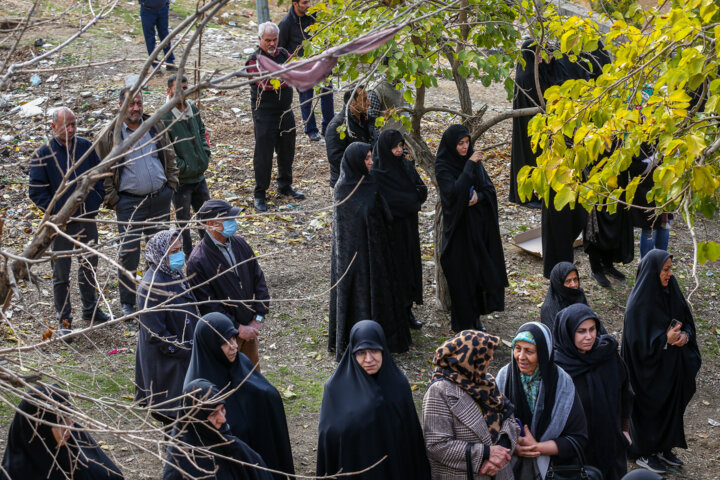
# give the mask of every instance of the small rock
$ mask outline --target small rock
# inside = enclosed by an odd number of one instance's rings
[[[253,48],[245,48],[243,51],[244,54],[251,54],[256,50]]]
[[[44,41],[42,38],[39,38],[35,40],[34,43],[33,43],[36,48],[39,48],[43,46],[45,42]]]
[[[80,93],[80,96],[83,98],[87,98],[91,96],[92,96],[92,92],[88,91],[84,91]]]
[[[38,86],[42,83],[42,79],[41,78],[38,74],[35,74],[31,76],[30,80],[30,84],[33,86]]]

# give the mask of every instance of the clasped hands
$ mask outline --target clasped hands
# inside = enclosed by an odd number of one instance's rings
[[[681,347],[685,345],[689,341],[688,334],[680,329],[682,325],[679,321],[674,327],[670,327],[667,332],[667,343],[674,346]]]
[[[498,445],[494,445],[490,447],[490,457],[484,461],[479,472],[482,475],[494,476],[511,460],[510,450]]]

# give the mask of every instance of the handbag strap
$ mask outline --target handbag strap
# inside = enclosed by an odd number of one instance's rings
[[[467,480],[474,480],[474,476],[472,460],[472,448],[475,443],[467,442],[465,450],[466,467],[467,475]]]
[[[566,438],[572,446],[581,465],[585,465],[585,460],[584,453],[576,439],[571,436],[568,436],[564,438]]]

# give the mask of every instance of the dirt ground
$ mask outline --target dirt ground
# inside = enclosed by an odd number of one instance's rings
[[[324,143],[312,143],[301,132],[298,137],[294,167],[295,187],[307,194],[307,200],[293,204],[269,191],[269,213],[258,215],[252,211],[253,172],[252,167],[253,133],[249,110],[249,88],[234,91],[206,90],[199,102],[213,148],[213,157],[207,177],[211,194],[246,209],[239,220],[239,232],[258,253],[274,301],[260,340],[263,372],[284,396],[297,473],[314,474],[317,425],[323,384],[337,364],[326,348],[332,201]],[[10,92],[10,103],[0,109],[0,208],[6,219],[2,248],[18,253],[41,218],[26,196],[29,157],[49,132],[49,120],[41,115],[21,119],[11,108],[39,97],[47,97],[43,107],[66,105],[76,110],[81,135],[91,139],[115,113],[117,93],[126,75],[138,71],[138,64],[122,63],[61,73],[53,80],[51,71],[40,73],[42,84],[30,87],[29,76],[19,78]],[[539,308],[549,283],[543,278],[541,260],[516,248],[511,241],[515,234],[540,225],[539,211],[517,207],[507,202],[511,124],[507,121],[488,132],[477,147],[504,144],[487,152],[483,160],[498,190],[501,227],[510,286],[506,291],[506,310],[483,320],[491,332],[509,340],[521,323],[539,319]],[[720,305],[717,301],[719,265],[699,266],[700,285],[692,299],[704,363],[698,379],[698,390],[685,415],[688,450],[677,453],[689,466],[670,473],[667,478],[718,479],[719,431],[708,420],[720,420],[718,353],[720,346]],[[66,379],[78,390],[130,402],[133,392],[133,372],[136,329],[132,324],[117,324],[69,346],[55,345],[22,358],[29,366]],[[435,348],[449,336],[449,316],[436,306],[432,254],[433,214],[437,197],[433,188],[420,216],[426,302],[414,310],[425,326],[413,335],[411,352],[394,357],[411,382],[418,407],[431,373],[430,359]],[[146,55],[133,2],[125,2],[117,17],[85,36],[57,62],[42,64],[42,69],[118,58],[118,52],[130,59]],[[235,67],[248,56],[243,52],[254,46],[253,10],[243,3],[233,3],[218,28],[211,29],[203,39],[202,69]],[[23,287],[23,302],[13,301],[8,312],[17,331],[3,330],[5,346],[38,341],[46,325],[54,321],[49,270],[46,264],[37,270],[45,278],[39,288]],[[629,278],[604,290],[591,281],[587,256],[578,248],[576,257],[587,298],[610,332],[621,337],[625,302],[632,287],[638,259],[621,268]],[[118,438],[99,434],[128,479],[158,478],[162,466],[156,456]],[[675,217],[669,250],[675,255],[676,275],[687,293],[691,288],[692,242],[681,217]],[[478,104],[489,103],[489,115],[511,107],[503,88],[472,83],[473,100]],[[120,313],[115,271],[102,259],[98,274],[112,312]],[[152,78],[144,98],[147,112],[164,103],[167,74]],[[427,120],[423,134],[434,150],[445,127],[456,121],[443,113]],[[431,91],[429,103],[451,106],[457,102],[453,84],[441,80],[439,88]],[[113,224],[101,224],[101,252],[115,259],[117,234]],[[120,426],[132,425],[127,413],[87,407],[108,422]],[[42,33],[44,42],[55,42],[72,30],[66,27],[30,33],[29,43]],[[717,222],[697,222],[699,240],[720,236]],[[12,411],[6,406],[0,413],[0,445],[2,449]],[[504,346],[496,356],[493,372],[508,361],[510,350]],[[273,20],[279,20],[286,7],[273,8]],[[171,15],[171,24],[178,24],[180,15]],[[113,220],[108,210],[100,218]]]

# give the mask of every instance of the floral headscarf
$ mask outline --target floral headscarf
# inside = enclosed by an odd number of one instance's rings
[[[498,337],[474,330],[465,330],[445,342],[436,350],[433,361],[435,367],[431,382],[446,380],[454,383],[471,396],[480,407],[492,437],[493,442],[497,440],[503,421],[513,413],[514,408],[511,402],[500,392],[492,375],[487,372],[488,366],[493,354],[500,341]]]

